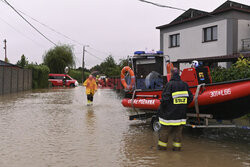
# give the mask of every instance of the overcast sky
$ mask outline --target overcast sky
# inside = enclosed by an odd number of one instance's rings
[[[86,52],[86,67],[89,68],[101,62],[108,54],[112,54],[117,61],[122,58],[126,58],[128,55],[132,55],[134,51],[139,50],[151,49],[158,50],[160,46],[159,41],[159,31],[154,27],[168,23],[184,12],[165,8],[161,8],[135,0],[8,0],[14,7],[23,12],[56,30],[83,44],[89,45],[92,48],[87,48],[87,51],[99,57],[99,60]],[[3,40],[7,38],[7,46],[8,58],[11,63],[16,63],[23,53],[27,57],[29,61],[42,63],[42,57],[46,51],[54,46],[37,33],[12,10],[0,0],[0,59],[4,60]],[[227,0],[151,0],[154,2],[186,9],[193,8],[210,12]],[[53,32],[39,24],[28,18],[26,18],[55,43],[69,44],[74,46],[77,66],[81,66],[82,56],[82,46],[67,39]],[[250,5],[250,0],[234,0],[237,2]]]

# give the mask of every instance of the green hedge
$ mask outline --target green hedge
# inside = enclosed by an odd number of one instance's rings
[[[25,67],[32,70],[32,87],[33,89],[42,88],[48,88],[48,75],[50,71],[48,67],[45,65],[40,65],[30,64]]]
[[[234,80],[242,79],[246,78],[250,78],[250,60],[243,57],[238,58],[238,61],[229,68],[227,69],[219,67],[212,70],[211,69],[211,74],[212,80],[214,83],[219,82]]]
[[[212,70],[211,71],[211,76],[214,83],[219,82],[234,80],[242,79],[246,78],[250,78],[250,60],[245,58],[243,56],[237,59],[239,60],[231,66],[231,67],[227,69],[219,67],[220,68],[216,68]],[[250,113],[248,114],[241,118],[245,119],[249,119],[250,121]]]
[[[82,81],[82,71],[80,70],[71,69],[69,72],[69,74],[72,78],[76,79],[80,84]],[[88,72],[84,72],[84,77],[86,80],[86,76],[87,78],[90,73]]]

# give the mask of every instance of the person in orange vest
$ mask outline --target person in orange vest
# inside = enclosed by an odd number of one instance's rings
[[[94,95],[97,90],[97,86],[96,81],[91,74],[90,76],[89,74],[88,80],[87,78],[83,84],[84,87],[85,85],[86,89],[87,101],[87,105],[93,105],[93,99]]]

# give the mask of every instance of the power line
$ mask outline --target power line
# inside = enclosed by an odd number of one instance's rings
[[[58,31],[53,28],[52,28],[44,23],[41,22],[33,17],[32,17],[25,13],[19,10],[18,11],[27,17],[38,23],[52,31],[64,37],[65,38],[66,38],[78,44],[79,45],[83,46],[85,44],[80,43],[82,42],[77,41],[62,33]]]
[[[84,51],[96,58],[100,60],[105,60],[97,56],[86,50]]]
[[[14,10],[18,15],[34,29],[41,35],[50,42],[54,44],[56,46],[57,46],[54,42],[47,37],[41,32],[33,25],[22,15],[26,15],[25,16],[40,24],[54,32],[64,37],[65,38],[66,38],[82,46],[84,46],[85,45],[78,41],[77,41],[62,33],[41,22],[25,13],[20,10],[19,10],[15,8],[6,0],[1,0],[2,2],[6,4]],[[110,55],[112,53],[106,53],[108,52],[101,51],[92,47],[89,47],[92,49],[98,52],[106,55]],[[94,57],[100,60],[105,60],[101,58],[87,51],[85,51]],[[16,30],[15,28],[11,26],[14,29],[18,32],[25,36],[27,39],[27,36],[26,36],[22,33],[21,32]],[[29,39],[33,41],[32,39],[28,38]],[[79,54],[81,53],[77,53],[75,54]],[[9,23],[8,25],[10,26]]]
[[[15,31],[23,36],[28,39],[35,43],[37,45],[41,47],[42,48],[44,48],[44,46],[42,46],[42,45],[31,38],[27,36],[23,33],[15,28],[14,26],[10,25],[7,21],[0,17],[0,20],[6,24],[10,27]]]
[[[108,56],[113,55],[111,56],[116,56],[116,54],[108,53],[107,52],[96,49],[90,46],[87,48],[89,48],[104,55]],[[77,54],[78,54],[78,53],[77,52]]]
[[[76,56],[74,56],[76,61],[77,61],[78,64],[81,64],[81,60]]]
[[[139,0],[139,1],[153,5],[160,7],[168,8],[176,10],[184,11],[184,12],[188,11],[188,10],[180,8],[169,6],[164,5],[153,2],[148,1],[144,0]],[[216,16],[207,12],[206,13],[205,15],[208,16],[214,17]]]
[[[64,37],[63,37],[68,39],[78,44],[78,45],[83,46],[85,45],[78,41],[73,39],[70,37],[56,30],[54,28],[52,28],[46,24],[44,23],[43,23],[40,21],[34,18],[35,18],[23,12],[24,12],[18,9],[14,9],[19,15],[26,20],[23,16],[20,15],[21,12],[24,15],[29,18],[32,19],[34,21],[49,29],[50,30]],[[89,48],[105,55],[110,55],[111,54],[103,51],[101,51],[92,47],[89,47]],[[5,1],[7,0],[0,0],[6,3]],[[80,54],[80,53],[76,53],[76,54]],[[15,8],[11,6],[12,8]],[[18,13],[18,10],[20,13]],[[101,59],[98,57],[98,59]],[[97,57],[97,56],[94,56]],[[92,55],[94,55],[92,54]],[[7,3],[8,3],[8,2]],[[9,4],[8,4],[9,5]],[[51,41],[52,42],[52,41]],[[54,43],[53,43],[54,44]],[[56,45],[56,44],[55,44]],[[91,54],[91,53],[90,54]],[[103,60],[103,59],[102,59]]]
[[[38,23],[43,26],[52,31],[58,34],[59,35],[63,36],[63,37],[68,39],[78,44],[79,45],[84,46],[82,45],[85,45],[80,42],[74,39],[73,39],[70,37],[58,31],[46,24],[41,22],[41,21],[38,20],[22,11],[18,9],[15,9],[27,17]],[[4,0],[0,0],[3,1],[4,3]]]
[[[160,7],[168,8],[176,10],[184,11],[188,11],[187,10],[180,8],[169,6],[164,5],[149,1],[143,0],[139,0],[139,1],[153,5]]]
[[[85,52],[94,57],[98,59],[103,61],[104,59],[101,58],[97,56],[86,50],[85,51]]]
[[[111,54],[103,51],[101,51],[90,46],[89,47],[89,48],[96,51],[97,52],[101,53],[105,55],[109,55]]]
[[[27,17],[38,23],[52,31],[64,37],[65,38],[66,38],[76,43],[81,46],[84,46],[84,44],[64,34],[58,31],[53,28],[52,28],[46,24],[41,22],[41,21],[38,20],[22,11],[18,9],[15,9]],[[99,50],[89,46],[89,48],[90,48],[98,52],[106,55],[110,55],[111,54],[103,51],[101,51]],[[6,0],[0,0],[4,2]],[[75,54],[79,54],[81,53],[77,53]]]
[[[41,32],[33,25],[21,14],[6,0],[3,1],[18,14],[22,19],[26,22],[35,30],[46,39],[50,42],[56,46],[57,46],[54,42],[47,37]]]

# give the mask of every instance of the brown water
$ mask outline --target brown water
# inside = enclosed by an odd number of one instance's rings
[[[149,125],[144,122],[130,122],[128,119],[128,111],[121,106],[120,100],[116,93],[111,90],[99,90],[95,96],[94,102],[94,106],[87,107],[83,87],[79,87],[74,89],[68,89],[48,90],[29,92],[13,95],[9,95],[0,97],[0,167],[93,167],[117,167],[122,166],[129,167],[140,166],[145,167],[150,166],[189,167],[250,167],[250,140],[240,140],[236,139],[232,140],[218,137],[210,137],[201,133],[195,133],[188,131],[184,133],[183,151],[179,152],[165,151],[159,151],[156,149],[157,133],[152,132]],[[214,136],[221,136],[218,133]]]

